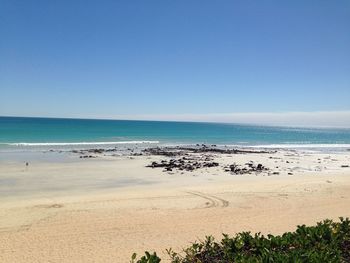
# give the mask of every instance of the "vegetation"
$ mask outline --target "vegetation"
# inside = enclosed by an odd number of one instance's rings
[[[184,250],[182,254],[178,254],[170,249],[167,251],[170,257],[172,263],[214,263],[241,262],[254,263],[287,262],[294,263],[335,262],[350,262],[350,222],[348,218],[344,219],[341,217],[339,222],[335,222],[328,220],[319,223],[315,226],[298,226],[295,232],[287,232],[280,236],[269,235],[265,236],[260,233],[253,235],[249,232],[242,232],[232,237],[223,234],[223,238],[219,244],[210,236],[206,237],[205,241],[193,243],[190,247]],[[161,260],[156,253],[151,254],[146,252],[145,256],[138,259],[136,254],[133,255],[131,263],[159,263]]]

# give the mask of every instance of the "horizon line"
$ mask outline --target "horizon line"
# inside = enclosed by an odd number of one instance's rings
[[[80,116],[64,116],[60,117],[54,116],[43,116],[35,115],[31,116],[9,115],[0,115],[0,117],[15,118],[41,118],[64,119],[97,120],[131,121],[155,121],[160,122],[211,123],[225,124],[248,125],[273,126],[278,127],[323,128],[333,128],[346,129],[350,128],[350,111],[318,111],[302,112],[298,111],[280,112],[257,112],[235,113],[220,113],[198,114],[158,114],[130,115],[122,114],[124,115],[96,116],[88,116],[84,117]]]

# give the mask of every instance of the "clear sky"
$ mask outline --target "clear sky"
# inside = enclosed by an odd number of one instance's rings
[[[350,0],[286,1],[182,0],[68,1],[33,1],[0,0],[0,115],[75,117],[109,117],[145,115],[180,115],[234,113],[277,112],[350,111]]]

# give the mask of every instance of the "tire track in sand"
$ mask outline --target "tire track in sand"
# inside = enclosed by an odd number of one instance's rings
[[[200,197],[206,200],[207,200],[205,209],[206,208],[222,207],[222,208],[230,206],[229,205],[229,201],[226,200],[218,197],[200,192],[196,191],[187,191],[187,193]]]

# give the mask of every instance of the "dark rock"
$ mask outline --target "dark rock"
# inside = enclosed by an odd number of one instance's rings
[[[223,168],[225,172],[230,172],[234,174],[250,174],[254,172],[259,173],[263,171],[267,171],[268,169],[269,168],[265,168],[262,164],[259,164],[256,166],[251,162],[245,164],[246,167],[242,167],[236,164],[232,164]]]
[[[97,158],[95,156],[89,155],[84,155],[80,156],[80,158]]]
[[[155,161],[154,161],[149,165],[145,166],[147,167],[156,168],[164,168],[164,171],[171,171],[174,169],[181,170],[192,171],[197,169],[214,167],[219,166],[219,163],[215,162],[211,162],[200,160],[193,160],[189,158],[180,158],[178,159],[172,159],[168,161],[164,160],[163,160],[159,163]]]
[[[206,163],[205,164],[204,162],[203,167],[214,167],[219,166],[219,163],[215,162],[210,162],[212,163],[208,162]]]
[[[181,146],[173,147],[160,147],[148,148],[142,151],[150,155],[159,155],[168,156],[170,157],[184,155],[187,153],[207,153],[228,154],[234,154],[255,153],[270,153],[272,152],[264,151],[251,150],[237,149],[224,149],[209,147],[203,144],[201,146],[197,144],[196,147],[185,147]]]

